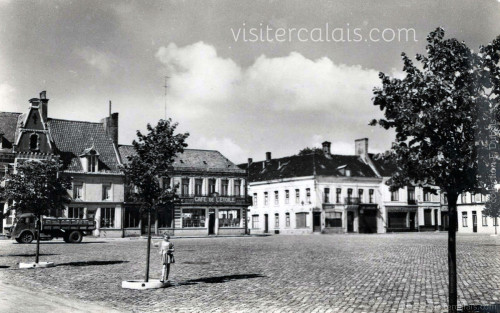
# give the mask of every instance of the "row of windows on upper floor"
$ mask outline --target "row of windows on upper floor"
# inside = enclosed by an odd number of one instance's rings
[[[84,185],[82,184],[73,184],[73,199],[76,200],[84,201],[86,200],[84,194]],[[111,184],[103,184],[102,187],[101,199],[104,201],[111,201],[113,200],[112,189]]]
[[[235,178],[231,179],[227,178],[195,178],[192,177],[188,178],[164,178],[163,185],[172,187],[172,180],[178,187],[177,193],[182,196],[209,196],[216,193],[222,196],[243,196],[244,186],[244,180]]]
[[[330,188],[324,188],[323,197],[323,203],[338,203],[336,204],[344,203],[348,204],[365,203],[375,203],[374,189],[368,189],[368,196],[366,199],[365,193],[365,189],[359,188],[357,192],[356,198],[353,193],[354,189],[350,188],[347,189],[347,197],[344,199],[342,199],[342,188],[336,188],[335,193],[335,197],[333,200],[331,195]],[[305,192],[305,203],[310,205],[311,201],[311,189],[306,187]],[[301,194],[300,189],[295,189],[295,204],[305,204],[301,202]],[[280,192],[276,190],[274,193],[274,204],[279,206],[280,200]],[[290,190],[284,190],[284,197],[285,195],[284,202],[286,204],[290,204]],[[264,199],[264,206],[269,205],[269,195],[267,191],[263,193]],[[258,203],[258,198],[257,193],[253,193],[253,201],[254,205]]]
[[[439,197],[437,195],[433,195],[431,190],[433,189],[426,187],[424,187],[423,190],[423,201],[426,202],[438,202]],[[415,187],[407,187],[407,199],[406,199],[408,204],[415,204],[417,203],[416,198]],[[399,190],[393,191],[391,193],[391,201],[401,201],[400,193],[401,189],[397,189]]]

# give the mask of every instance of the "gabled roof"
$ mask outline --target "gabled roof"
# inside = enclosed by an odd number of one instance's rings
[[[9,143],[14,144],[17,124],[18,118],[20,114],[21,113],[5,112],[0,112],[0,134],[3,134],[3,136]]]
[[[245,171],[241,169],[218,151],[214,150],[184,149],[184,153],[177,155],[174,159],[173,166],[174,170],[195,170],[221,172],[229,172],[244,173]],[[135,151],[132,145],[120,145],[119,148],[123,163],[128,163],[128,158],[126,157],[133,155]]]
[[[120,173],[118,156],[114,148],[112,140],[107,135],[103,123],[96,123],[88,122],[53,119],[48,119],[49,128],[57,150],[61,157],[68,171],[83,172],[79,156],[87,149],[93,148],[99,152],[99,169],[109,172]]]
[[[388,177],[392,176],[392,174],[398,170],[398,167],[392,162],[387,158],[384,157],[384,154],[369,154],[369,156],[372,161],[372,162],[379,172],[383,177]]]
[[[334,155],[326,156],[321,153],[311,153],[311,154],[297,156],[299,155],[275,159],[268,161],[253,162],[250,166],[249,171],[249,182],[274,180],[281,179],[298,177],[317,176],[334,176],[343,177],[342,169],[350,170],[350,177],[377,177],[376,173],[359,157],[354,155]],[[248,164],[242,164],[238,166],[243,169],[247,169]]]

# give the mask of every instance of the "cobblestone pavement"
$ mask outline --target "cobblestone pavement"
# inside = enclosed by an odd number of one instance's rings
[[[0,278],[2,282],[63,297],[119,309],[140,312],[382,312],[440,312],[445,310],[447,301],[447,235],[443,233],[405,233],[407,234],[276,236],[271,237],[174,239],[176,262],[172,267],[173,286],[164,289],[143,291],[121,289],[121,280],[142,279],[144,271],[146,240],[105,240],[85,238],[83,244],[66,244],[61,241],[46,242],[41,245],[42,261],[54,261],[58,266],[54,268],[23,270],[17,268],[17,262],[33,261],[34,245],[23,245],[0,240]],[[464,305],[500,304],[500,237],[465,235],[458,235],[459,302]],[[159,278],[160,260],[156,250],[152,248],[151,276]]]

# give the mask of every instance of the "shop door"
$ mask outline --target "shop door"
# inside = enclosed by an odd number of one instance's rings
[[[444,231],[448,230],[449,224],[448,212],[441,212],[441,226]]]
[[[438,230],[438,211],[436,208],[434,211],[434,220],[435,230]]]
[[[265,224],[264,233],[268,233],[269,231],[269,223],[268,214],[266,214],[264,215],[265,221],[264,220]]]
[[[362,233],[376,233],[377,231],[377,215],[376,217],[377,211],[375,210],[368,210],[364,209],[362,214],[360,211],[359,220],[359,232]]]
[[[314,212],[313,215],[313,231],[316,232],[320,232],[321,230],[321,213],[319,212]]]
[[[414,231],[415,229],[415,224],[416,212],[410,212],[409,219],[409,225],[410,223],[409,227],[411,231]]]
[[[215,234],[215,213],[214,211],[210,211],[209,214],[209,223],[208,227],[209,235],[211,235]]]
[[[476,233],[477,233],[477,213],[476,211],[472,211],[472,215],[473,227],[473,232]]]
[[[350,211],[348,211],[347,214],[347,232],[350,233],[354,232],[354,212]]]

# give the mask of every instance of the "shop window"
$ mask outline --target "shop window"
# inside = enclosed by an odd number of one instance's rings
[[[173,228],[174,216],[174,209],[172,205],[167,205],[166,207],[160,208],[158,210],[158,227],[163,228]]]
[[[285,226],[288,227],[290,227],[290,213],[287,213],[285,214],[286,218],[285,220],[286,224]]]
[[[391,228],[406,228],[407,226],[407,212],[389,212],[388,215],[388,227]]]
[[[289,196],[290,198],[289,190],[285,190],[285,204],[289,204]]]
[[[241,193],[241,180],[237,179],[235,180],[234,181],[234,194],[235,196],[239,196]]]
[[[101,208],[101,228],[112,228],[114,227],[115,215],[115,208]]]
[[[183,209],[182,212],[182,226],[183,228],[188,227],[205,227],[206,217],[206,210],[204,209]]]
[[[330,188],[324,188],[324,203],[329,203],[330,201],[329,202],[330,194]]]
[[[111,185],[103,185],[102,188],[102,200],[111,200]]]
[[[342,192],[341,188],[337,188],[336,191],[336,203],[341,203],[341,190]]]
[[[467,214],[467,212],[462,212],[462,226],[464,227],[468,227]]]
[[[300,203],[300,191],[299,189],[295,189],[295,203],[298,204]]]
[[[259,215],[252,215],[252,229],[258,229],[259,227]]]
[[[74,185],[73,188],[73,199],[78,200],[82,200],[83,198],[83,185]]]
[[[277,212],[275,215],[275,229],[279,229],[279,215]]]
[[[227,179],[223,179],[222,181],[221,179],[221,195],[223,196],[227,196],[229,192],[229,184]]]
[[[202,194],[202,188],[203,180],[201,179],[195,179],[195,195],[197,196],[201,196]]]
[[[326,212],[325,215],[325,227],[342,227],[342,213],[340,212]]]
[[[308,213],[296,213],[296,228],[304,228],[308,227],[308,221],[307,216],[308,218]]]
[[[225,210],[226,209],[222,210],[219,210],[218,213],[219,223],[219,227],[240,227],[240,210],[231,209]]]
[[[139,227],[140,217],[140,212],[138,208],[125,208],[125,213],[124,228],[135,228]]]
[[[278,191],[274,191],[274,203],[275,205],[279,205],[279,193]]]
[[[268,192],[264,192],[264,205],[265,205],[267,206],[269,201],[268,196]]]
[[[68,218],[84,219],[84,208],[82,207],[69,207],[68,210]]]
[[[374,189],[369,189],[369,203],[374,203]]]

